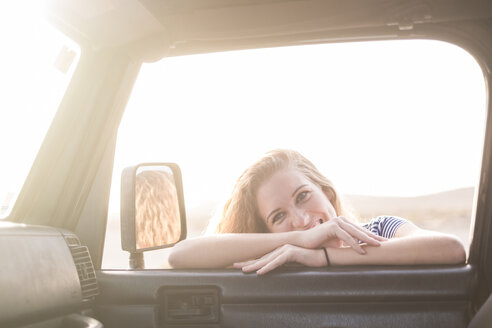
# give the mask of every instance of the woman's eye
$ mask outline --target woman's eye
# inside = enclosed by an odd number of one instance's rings
[[[272,218],[272,224],[278,223],[284,218],[285,214],[282,212],[278,213]]]
[[[309,193],[308,191],[303,191],[298,194],[296,198],[296,202],[298,203],[304,200],[308,197]]]

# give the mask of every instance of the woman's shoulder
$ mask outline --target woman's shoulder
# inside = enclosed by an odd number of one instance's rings
[[[409,222],[405,219],[397,216],[386,215],[382,215],[372,219],[368,222],[362,225],[366,229],[379,236],[387,238],[392,238],[398,228],[404,223]]]

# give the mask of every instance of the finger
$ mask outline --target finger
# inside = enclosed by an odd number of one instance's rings
[[[250,272],[258,270],[276,258],[282,255],[287,257],[287,259],[289,258],[289,254],[291,254],[291,252],[292,246],[287,244],[286,244],[263,256],[259,259],[252,261],[251,261],[244,266],[242,268],[243,272]]]
[[[257,270],[264,266],[268,263],[274,258],[276,257],[270,255],[272,255],[273,254],[267,254],[270,256],[259,259],[242,267],[243,272],[252,272]]]
[[[385,241],[388,239],[387,238],[379,236],[368,230],[351,222],[346,220],[342,220],[339,224],[345,229],[350,229],[349,233],[351,233],[360,240],[365,242],[371,245],[378,246],[380,245],[379,241]]]
[[[241,268],[245,266],[250,265],[257,261],[258,260],[248,260],[250,261],[238,262],[233,263],[233,267],[236,268]]]
[[[366,229],[360,226],[355,224],[344,217],[340,216],[335,218],[337,223],[340,225],[341,224],[345,224],[349,226],[353,227],[356,229],[378,241],[386,241],[389,239],[375,234],[373,232]]]
[[[373,234],[374,235],[373,238],[377,239],[379,241],[388,241],[389,239],[385,237]]]
[[[357,225],[346,219],[345,217],[339,216],[333,220],[334,229],[339,228],[345,231],[353,237],[353,238],[362,240],[367,241],[372,244],[377,244],[380,242],[375,238],[370,237],[377,237],[372,232]]]
[[[361,228],[366,234],[367,232],[369,236],[379,241],[387,241],[388,239],[388,238],[381,236],[378,235],[374,233],[373,232],[363,228]]]
[[[359,228],[362,229],[362,233],[366,236],[373,239],[374,240],[378,242],[372,245],[376,246],[380,246],[381,243],[379,242],[385,241],[389,240],[388,239],[384,237],[380,236],[377,235],[372,232],[367,230],[363,228]],[[365,241],[366,240],[360,239],[361,240]]]
[[[251,272],[256,271],[260,269],[266,265],[274,259],[276,257],[268,257],[270,258],[260,259],[253,263],[243,266],[243,272]]]
[[[340,224],[342,228],[343,229],[355,238],[370,245],[375,246],[380,246],[380,241],[376,238],[377,236],[371,232],[365,229],[345,222],[341,222]]]
[[[279,256],[275,258],[271,261],[267,263],[257,271],[257,275],[262,275],[267,273],[281,266],[287,262],[288,262],[288,258],[287,254],[284,253]]]
[[[345,244],[346,244],[352,248],[357,252],[361,254],[365,254],[366,253],[364,249],[360,246],[359,242],[343,229],[339,228],[340,229],[336,232],[337,238],[338,238],[345,242]]]

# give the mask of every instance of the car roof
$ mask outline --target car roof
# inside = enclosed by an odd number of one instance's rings
[[[338,0],[334,1],[316,0],[154,0],[128,0],[122,1],[102,0],[50,0],[46,9],[49,19],[59,28],[82,45],[93,48],[106,47],[126,47],[128,52],[146,56],[145,61],[157,60],[163,57],[206,52],[304,43],[329,42],[333,40],[364,40],[364,35],[383,38],[398,35],[411,35],[413,31],[417,37],[425,25],[492,18],[492,2],[487,0],[462,1],[458,0]]]

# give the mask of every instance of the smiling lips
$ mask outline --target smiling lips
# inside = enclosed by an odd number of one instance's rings
[[[324,223],[324,220],[321,218],[317,219],[315,219],[308,228],[309,229],[311,229],[319,225]]]

